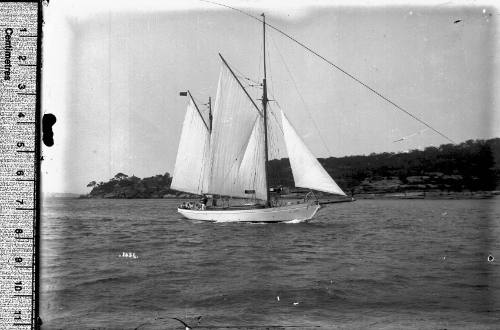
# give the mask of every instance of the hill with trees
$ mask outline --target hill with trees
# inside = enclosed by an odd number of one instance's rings
[[[92,189],[88,196],[94,198],[162,198],[174,192],[170,189],[172,178],[168,172],[163,175],[158,175],[141,179],[133,175],[130,177],[122,172],[117,174],[107,182],[99,182],[93,181],[88,184],[87,187],[91,187]]]
[[[428,147],[423,150],[413,150],[401,153],[383,153],[364,155],[326,158],[318,160],[347,194],[408,192],[415,191],[445,191],[449,192],[472,191],[488,191],[497,190],[500,186],[500,138],[486,140],[471,140],[458,144],[445,144],[438,147]],[[107,182],[98,182],[93,181],[88,184],[92,189],[87,197],[100,198],[146,198],[187,197],[191,195],[169,189],[172,179],[169,173],[141,179],[134,176],[130,177],[123,173],[119,173]],[[279,186],[294,189],[293,176],[288,158],[271,160],[269,163],[270,186]]]

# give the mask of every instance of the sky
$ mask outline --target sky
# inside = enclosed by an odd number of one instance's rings
[[[51,1],[45,12],[43,92],[43,112],[56,114],[54,146],[43,150],[42,183],[44,192],[88,193],[87,183],[93,180],[105,182],[119,172],[142,177],[173,172],[178,143],[188,100],[178,93],[189,89],[199,103],[215,97],[220,66],[219,52],[241,74],[254,80],[262,80],[262,24],[238,12],[199,1],[168,2],[146,1],[139,3],[124,1],[119,8],[110,1],[57,1]],[[312,1],[303,6],[300,2],[260,1],[220,1],[225,4],[236,7],[256,16],[265,11],[268,23],[284,31],[448,136],[455,142],[500,137],[500,122],[498,96],[498,10],[490,3],[425,1],[424,5],[407,2],[372,2]],[[400,152],[448,143],[446,139],[411,118],[342,73],[275,31],[267,29],[267,72],[272,109],[280,106],[312,152],[318,157],[357,155],[378,152]]]

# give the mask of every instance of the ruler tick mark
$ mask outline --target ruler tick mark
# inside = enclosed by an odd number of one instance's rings
[[[35,124],[35,122],[25,121],[18,121],[17,124]]]
[[[17,92],[18,95],[36,95],[36,93],[21,92]]]
[[[32,153],[36,152],[33,150],[17,150],[17,152]]]
[[[15,237],[15,239],[24,239],[31,240],[34,238],[32,237]]]

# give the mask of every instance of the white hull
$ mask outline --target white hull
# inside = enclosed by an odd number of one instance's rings
[[[222,222],[275,222],[298,221],[304,221],[313,218],[319,209],[321,205],[302,203],[304,204],[297,204],[270,208],[250,209],[220,209],[196,210],[182,209],[178,208],[178,212],[188,219],[196,220]]]

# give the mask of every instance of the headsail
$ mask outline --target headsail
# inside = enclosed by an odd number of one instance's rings
[[[248,142],[239,171],[240,175],[238,179],[239,183],[243,188],[248,187],[247,189],[255,190],[255,198],[262,200],[267,200],[266,189],[265,164],[264,162],[265,158],[264,154],[265,150],[264,145],[263,118],[258,116],[253,127],[252,133]]]
[[[178,149],[171,187],[173,189],[196,194],[200,194],[206,190],[207,179],[206,171],[210,141],[210,133],[202,117],[198,112],[192,99],[190,99],[184,121]]]
[[[290,162],[295,183],[295,186],[299,187],[308,188],[321,191],[345,196],[346,195],[329,175],[310,151],[298,135],[295,130],[282,111],[282,123],[285,143],[287,150]]]
[[[265,199],[266,194],[263,151],[262,124],[261,116],[248,96],[226,66],[222,64],[214,110],[213,127],[211,141],[209,187],[208,192],[215,194],[226,195],[236,197],[253,197],[244,191],[254,190],[256,198]]]

